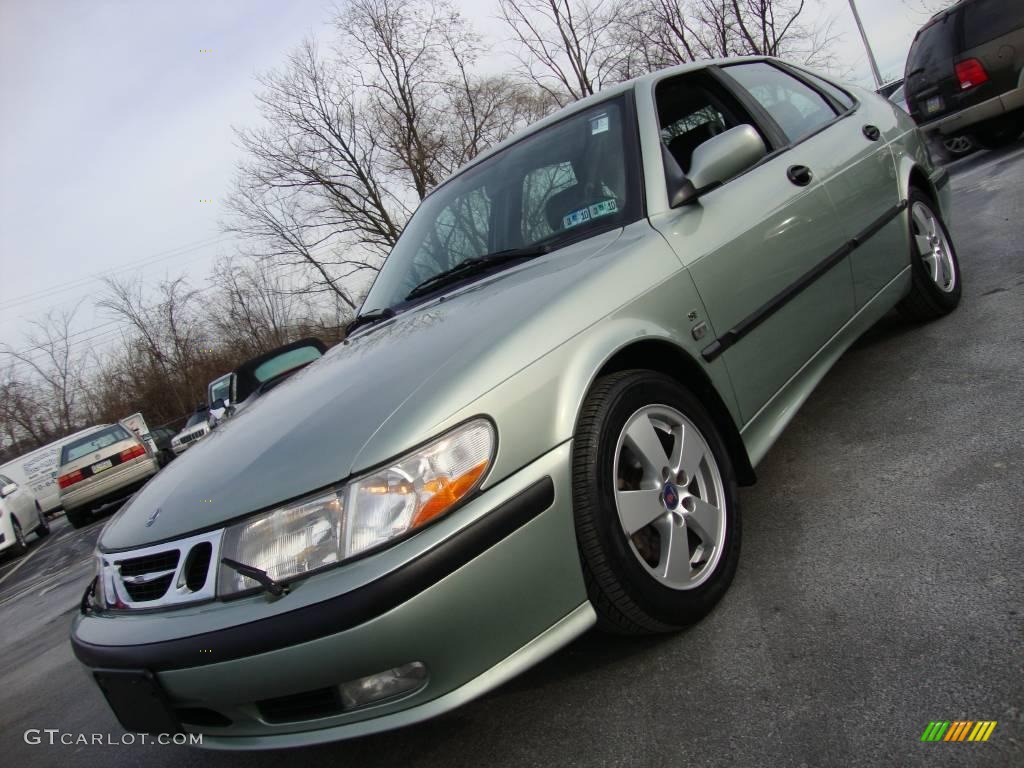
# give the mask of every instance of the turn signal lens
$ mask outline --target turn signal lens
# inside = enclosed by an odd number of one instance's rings
[[[989,78],[986,71],[980,61],[974,57],[960,62],[955,65],[955,72],[960,84],[961,90],[966,90],[977,86],[987,82]]]
[[[58,484],[61,489],[66,488],[84,479],[81,470],[76,470],[72,472],[58,477]]]
[[[145,455],[146,451],[144,447],[140,443],[133,446],[120,452],[120,457],[122,462],[127,461]]]

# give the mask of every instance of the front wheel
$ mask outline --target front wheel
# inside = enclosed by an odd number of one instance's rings
[[[26,553],[28,549],[24,534],[18,520],[11,518],[12,525],[15,541],[14,545],[10,548],[12,555],[16,557],[20,556]]]
[[[913,320],[924,321],[935,319],[951,312],[959,304],[962,288],[960,265],[948,231],[939,214],[937,205],[927,195],[916,189],[911,189],[909,197],[910,243],[911,252],[910,257],[912,281],[910,292],[899,305],[900,311]]]
[[[625,634],[642,634],[675,630],[702,618],[721,597],[734,576],[740,548],[740,520],[734,471],[723,439],[697,398],[663,374],[635,369],[600,378],[585,402],[576,431],[573,452],[573,503],[578,543],[588,595],[603,629]]]

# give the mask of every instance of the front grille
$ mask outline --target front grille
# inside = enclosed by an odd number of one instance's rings
[[[265,700],[257,702],[257,706],[263,719],[269,723],[281,723],[315,719],[329,716],[343,712],[343,707],[338,687],[328,687]]]
[[[216,562],[223,530],[200,534],[178,541],[110,555],[101,555],[102,592],[107,608],[120,610],[131,609],[151,609],[197,602],[215,598]]]
[[[175,549],[155,554],[118,561],[119,569],[122,576],[135,576],[158,571],[174,570],[178,563],[180,555],[179,551]]]
[[[208,433],[205,429],[188,434],[184,436],[180,439],[181,444],[186,444],[196,440],[201,437]]]
[[[155,600],[163,597],[166,593],[175,575],[171,573],[146,582],[140,583],[124,582],[124,587],[134,602],[145,602]]]

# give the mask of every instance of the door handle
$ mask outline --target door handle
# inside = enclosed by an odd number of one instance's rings
[[[869,124],[863,126],[862,131],[866,138],[872,141],[877,141],[880,137],[880,130],[876,126]]]
[[[792,184],[799,186],[806,186],[811,182],[813,175],[811,171],[807,166],[801,165],[793,165],[788,168],[787,173],[787,177]]]

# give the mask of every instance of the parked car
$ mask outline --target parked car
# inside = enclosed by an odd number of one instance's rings
[[[45,514],[52,516],[60,511],[60,491],[57,480],[61,444],[68,440],[84,434],[90,430],[84,430],[50,443],[16,458],[0,467],[0,473],[16,482],[20,487],[33,495]]]
[[[74,652],[90,668],[122,725],[131,731],[201,731],[204,746],[243,749],[298,746],[373,733],[424,720],[474,699],[560,648],[594,625],[628,634],[674,631],[703,617],[727,590],[740,558],[739,486],[755,482],[755,468],[809,394],[847,347],[895,306],[917,321],[946,315],[960,302],[960,269],[942,214],[949,204],[948,174],[933,165],[912,119],[884,99],[770,58],[695,63],[650,74],[573,103],[475,159],[424,198],[380,270],[346,339],[213,431],[191,458],[168,466],[122,509],[97,541],[97,573],[71,629]]]
[[[159,465],[162,467],[169,463],[176,455],[172,448],[172,440],[176,434],[175,430],[165,427],[158,427],[151,430],[149,434],[156,448],[156,453]]]
[[[208,383],[207,402],[211,404],[210,411],[210,420],[215,423],[224,417],[226,408],[232,404],[232,386],[234,379],[234,372],[229,372]]]
[[[1024,131],[1024,3],[1019,0],[962,0],[932,17],[918,32],[911,46],[906,64],[906,100],[913,118],[934,140],[969,135],[984,145],[995,148],[1013,141]]]
[[[204,405],[200,405],[188,418],[182,430],[175,435],[171,442],[172,451],[177,457],[200,440],[208,435],[211,429],[209,409]]]
[[[8,552],[18,557],[27,551],[26,532],[33,532],[40,538],[45,537],[50,531],[49,524],[39,503],[27,487],[22,487],[8,476],[0,474],[0,552]]]
[[[943,137],[942,144],[951,159],[967,155],[979,148],[976,142],[970,133],[961,133]],[[883,87],[878,92],[883,95],[888,91],[888,100],[909,113],[909,108],[906,102],[904,81],[900,79]]]
[[[67,441],[62,445],[58,478],[62,504],[68,521],[74,528],[80,528],[89,522],[93,511],[108,503],[124,498],[146,483],[159,469],[156,458],[145,444],[121,424],[99,425],[80,437]]]

